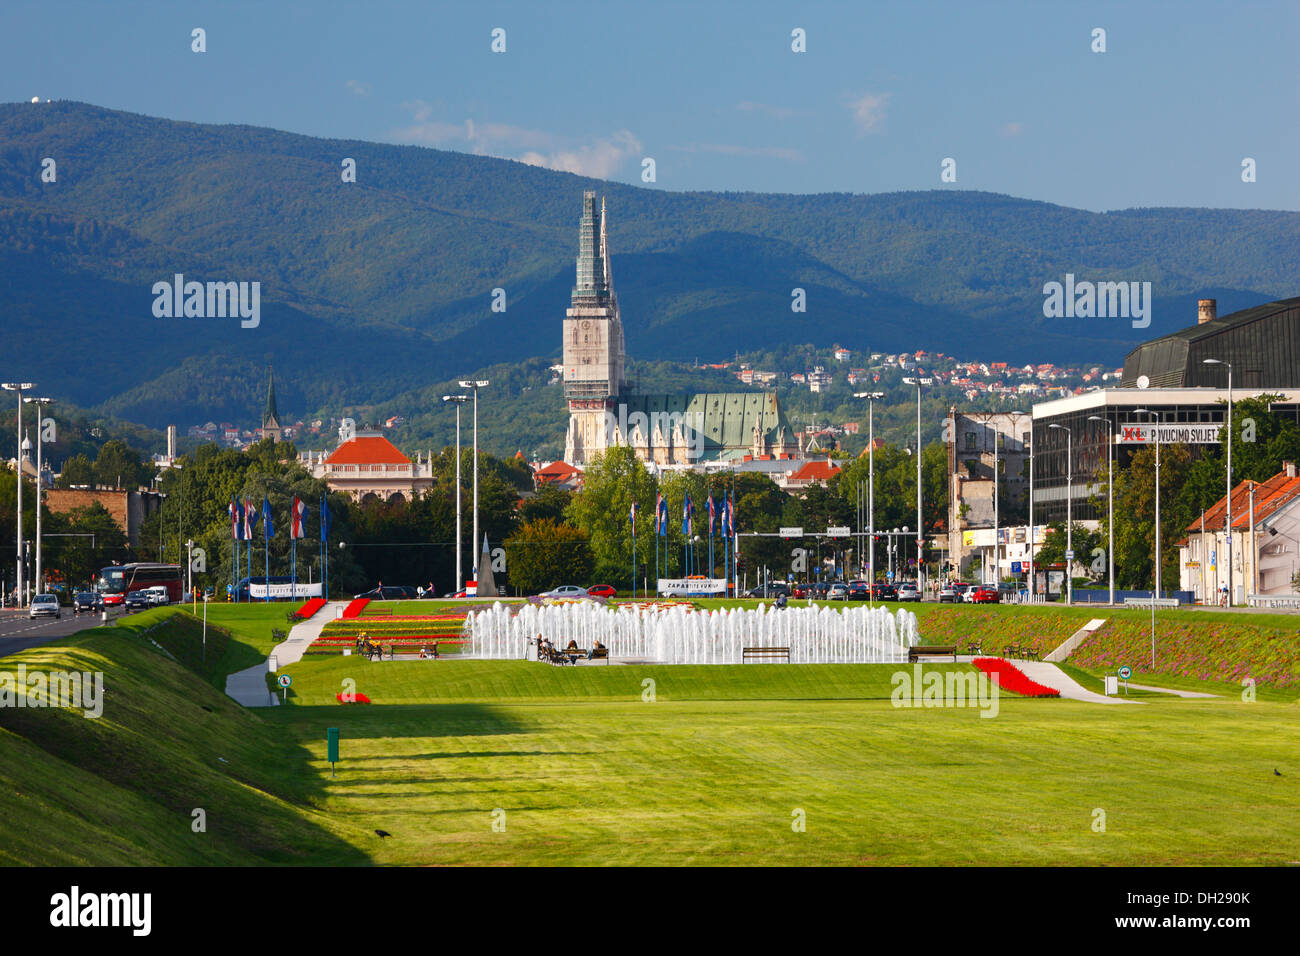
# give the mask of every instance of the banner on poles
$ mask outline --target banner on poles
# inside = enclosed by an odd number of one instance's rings
[[[665,596],[687,596],[726,595],[727,579],[718,579],[698,577],[672,579],[664,578],[658,579],[658,594]]]
[[[264,584],[249,584],[248,588],[251,598],[264,599],[268,598],[275,599],[296,597],[301,598],[322,597],[322,586],[320,582],[310,584],[300,583],[295,585],[288,583],[270,585],[270,592],[268,596],[268,586]]]

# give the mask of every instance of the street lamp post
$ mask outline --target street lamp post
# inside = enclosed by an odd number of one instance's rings
[[[1231,362],[1213,358],[1207,358],[1202,361],[1203,364],[1221,364],[1226,366],[1228,371],[1228,395],[1227,414],[1225,420],[1225,429],[1227,433],[1225,518],[1225,544],[1227,552],[1227,581],[1228,595],[1227,606],[1231,607],[1234,599],[1233,584],[1233,560],[1231,540],[1232,518],[1232,407],[1233,403],[1232,382],[1233,367]]]
[[[869,569],[869,602],[874,601],[874,590],[875,576],[874,557],[875,553],[874,542],[875,533],[874,528],[874,401],[884,397],[884,393],[879,391],[854,393],[855,398],[867,398],[869,403],[869,470],[868,491],[869,557],[868,561]]]
[[[1065,571],[1067,590],[1067,606],[1072,604],[1072,579],[1071,566],[1073,562],[1072,533],[1072,433],[1069,427],[1053,423],[1048,426],[1052,429],[1059,429],[1065,431],[1067,435],[1067,541]]]
[[[919,594],[924,594],[924,587],[922,571],[922,558],[924,535],[922,516],[922,454],[921,421],[921,378],[919,373],[916,380],[917,388],[917,459],[916,463],[917,469],[917,585]]]
[[[1153,430],[1156,452],[1155,458],[1154,539],[1154,546],[1155,564],[1153,581],[1155,594],[1161,596],[1161,545],[1160,522],[1160,449],[1161,443],[1157,432]],[[1134,414],[1146,413],[1157,419],[1157,413],[1144,408],[1136,408]]]
[[[18,400],[17,431],[18,454],[17,467],[17,506],[16,585],[17,602],[20,607],[23,599],[24,567],[24,551],[22,521],[23,512],[22,503],[22,452],[23,432],[22,423],[23,391],[35,388],[35,384],[28,382],[13,382],[0,385],[3,389],[16,392]]]
[[[461,470],[461,407],[469,398],[468,394],[442,396],[442,401],[454,403],[456,408],[456,524],[456,576],[453,593],[457,592],[464,587],[462,560],[462,539]]]
[[[458,383],[463,388],[469,388],[473,390],[473,517],[472,525],[473,531],[471,546],[476,549],[478,548],[479,517],[478,512],[478,453],[477,430],[477,402],[478,390],[491,384],[488,380],[463,380]],[[477,563],[479,556],[476,550],[472,555],[472,571],[476,585],[476,597],[477,593],[478,568]]]
[[[42,409],[51,403],[50,398],[33,397],[24,399],[26,403],[34,405],[37,413],[36,432],[37,436],[36,447],[36,499],[35,503],[36,519],[36,560],[34,584],[36,593],[42,593],[43,573],[41,495],[43,458],[42,457],[43,434]]]
[[[1109,578],[1109,604],[1113,606],[1115,602],[1114,555],[1114,536],[1113,487],[1113,423],[1108,419],[1101,416],[1089,416],[1088,421],[1098,421],[1104,423],[1107,427],[1108,463],[1108,536],[1107,559]]]

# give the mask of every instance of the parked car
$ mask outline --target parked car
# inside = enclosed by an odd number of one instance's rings
[[[921,602],[921,593],[917,586],[913,583],[908,582],[899,586],[897,590],[897,600],[901,602]]]
[[[151,607],[152,606],[157,606],[169,604],[169,595],[166,586],[152,586],[143,590]]]
[[[124,607],[129,610],[142,610],[147,609],[150,605],[149,596],[145,590],[137,590],[129,593],[124,600]]]
[[[765,586],[760,585],[745,592],[743,596],[751,598],[769,599],[784,594],[789,598],[789,593],[784,584],[775,582]]]
[[[375,601],[390,601],[415,600],[419,598],[418,592],[414,587],[385,585],[353,596],[357,599],[365,598]]]
[[[616,596],[616,590],[613,586],[601,584],[603,585],[594,585],[586,589],[587,596],[602,597],[612,599]]]
[[[82,591],[74,594],[73,605],[74,614],[78,614],[84,611],[94,613],[103,609],[104,604],[102,595],[96,592]]]
[[[51,615],[57,618],[61,618],[61,609],[56,594],[37,594],[32,599],[29,611],[29,618],[34,619],[39,616]]]
[[[885,583],[880,583],[875,585],[874,590],[874,598],[878,601],[894,601],[898,599],[898,593],[897,589],[894,585]]]
[[[444,595],[444,598],[463,598],[467,597],[467,592],[464,590],[454,592],[450,592]]]
[[[969,603],[970,599],[970,593],[977,585],[966,582],[955,582],[953,586],[957,593],[959,602]]]
[[[1000,593],[999,589],[993,586],[983,585],[972,590],[971,603],[1000,603]]]
[[[868,600],[870,596],[870,587],[869,583],[863,580],[854,580],[847,583],[848,593],[849,600]]]
[[[570,585],[562,585],[540,595],[541,597],[560,598],[577,598],[586,597],[587,593],[586,589],[576,586]]]
[[[849,598],[849,590],[847,585],[840,582],[830,584],[826,596],[828,600],[838,600],[847,601]]]
[[[806,582],[797,582],[792,585],[790,596],[794,598],[807,598],[809,595],[809,584]]]
[[[960,593],[955,585],[951,582],[943,585],[939,590],[938,595],[938,599],[940,603],[957,603],[960,599]]]

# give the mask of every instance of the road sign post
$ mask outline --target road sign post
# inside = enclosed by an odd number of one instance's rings
[[[281,674],[277,679],[277,683],[282,687],[283,699],[287,704],[287,691],[292,682],[291,676],[287,674]]]
[[[339,728],[327,728],[327,758],[331,764],[331,775],[334,776],[334,766],[339,759]]]

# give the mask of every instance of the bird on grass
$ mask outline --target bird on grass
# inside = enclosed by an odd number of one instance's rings
[[[380,829],[373,830],[377,836],[381,838],[386,838],[391,836],[390,832]]]
[[[1273,772],[1275,776],[1282,776],[1282,774],[1275,768]]]

